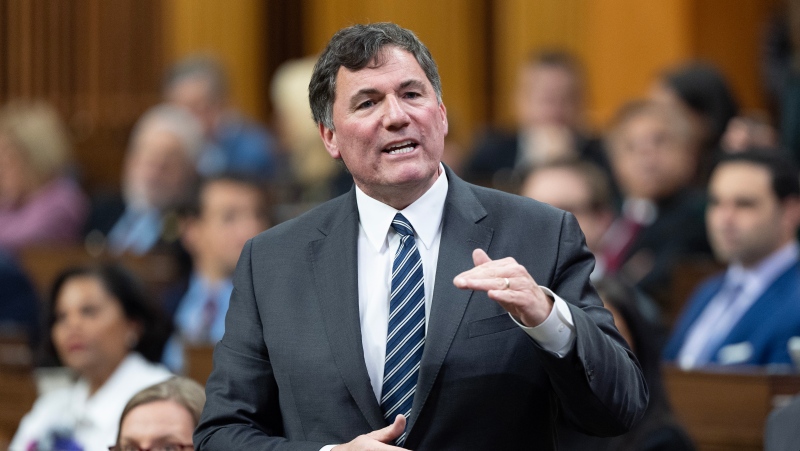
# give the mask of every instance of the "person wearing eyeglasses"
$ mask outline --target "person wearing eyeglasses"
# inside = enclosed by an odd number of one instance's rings
[[[144,389],[132,397],[125,407],[121,416],[117,444],[109,447],[109,451],[180,451],[193,449],[192,434],[201,414],[205,399],[204,388],[190,378],[174,377],[165,381]]]

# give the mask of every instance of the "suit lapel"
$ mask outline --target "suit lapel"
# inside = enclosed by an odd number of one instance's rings
[[[386,425],[371,385],[364,358],[360,327],[358,295],[357,254],[358,217],[355,199],[355,192],[351,190],[351,194],[345,198],[331,222],[320,227],[320,231],[327,236],[310,243],[309,248],[318,296],[320,300],[324,323],[334,359],[346,386],[373,430],[382,428]]]
[[[448,168],[447,171],[449,189],[444,211],[442,232],[433,297],[419,377],[413,403],[411,419],[408,427],[409,435],[428,397],[462,320],[472,291],[457,289],[453,283],[454,276],[473,267],[472,258],[472,251],[477,248],[488,249],[493,233],[492,229],[475,223],[485,216],[486,212],[467,184],[455,176]]]

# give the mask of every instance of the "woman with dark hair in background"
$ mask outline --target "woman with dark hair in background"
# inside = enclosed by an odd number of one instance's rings
[[[71,385],[42,395],[23,419],[11,445],[10,450],[47,449],[96,450],[104,449],[115,441],[119,417],[127,401],[140,389],[169,378],[172,373],[157,363],[171,328],[158,310],[150,304],[143,288],[130,273],[115,264],[68,269],[57,278],[52,289],[47,323],[51,348],[64,366],[74,371],[76,379]]]
[[[686,110],[692,120],[694,138],[699,150],[699,181],[704,184],[714,160],[721,150],[721,140],[731,119],[737,116],[739,111],[738,104],[730,85],[720,70],[710,63],[700,62],[692,62],[666,72],[659,77],[651,92],[652,100],[678,106]]]

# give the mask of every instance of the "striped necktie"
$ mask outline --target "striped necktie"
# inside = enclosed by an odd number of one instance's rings
[[[413,228],[402,214],[397,213],[391,225],[401,237],[401,242],[395,255],[392,270],[389,319],[381,405],[386,421],[392,423],[397,414],[403,414],[407,419],[411,412],[425,339],[425,307],[422,263],[415,241]],[[406,437],[406,431],[396,441],[397,446],[402,446]]]

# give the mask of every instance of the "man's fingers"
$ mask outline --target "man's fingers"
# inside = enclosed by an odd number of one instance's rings
[[[479,248],[474,250],[472,255],[474,264],[475,266],[479,266],[485,263],[492,261],[486,252]]]
[[[372,432],[366,435],[383,443],[391,443],[401,435],[405,429],[406,423],[406,419],[404,415],[397,415],[394,422],[390,425],[384,428]]]
[[[495,277],[489,278],[463,278],[457,279],[456,285],[460,288],[482,291],[499,290],[504,290],[514,288],[515,286],[513,278]],[[520,283],[518,280],[515,289],[521,289]],[[507,289],[505,282],[507,278],[509,281],[509,286]],[[463,284],[459,286],[459,282]]]

